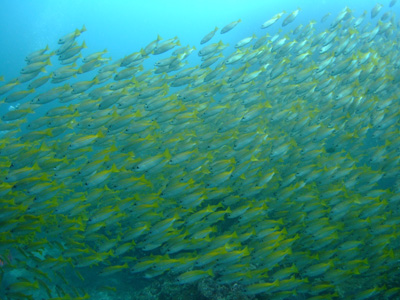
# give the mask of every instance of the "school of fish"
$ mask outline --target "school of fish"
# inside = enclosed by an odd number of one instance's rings
[[[400,251],[400,151],[399,119],[400,113],[400,24],[391,8],[395,2],[386,6],[378,4],[368,13],[356,14],[347,6],[336,16],[326,15],[319,21],[327,25],[319,31],[314,20],[294,27],[301,8],[289,13],[283,11],[260,25],[266,35],[249,35],[230,46],[220,40],[242,22],[237,20],[204,36],[196,46],[181,46],[179,38],[163,39],[159,36],[145,47],[118,60],[107,58],[107,50],[85,55],[84,26],[58,39],[59,48],[52,51],[47,47],[28,55],[20,76],[0,86],[1,104],[13,107],[1,113],[0,168],[0,246],[1,296],[5,299],[89,299],[90,292],[79,287],[79,281],[94,280],[85,276],[88,269],[101,277],[150,278],[172,276],[177,284],[193,284],[204,278],[211,278],[219,284],[240,284],[246,295],[264,299],[399,299]],[[150,69],[143,66],[146,60],[156,57],[156,64]],[[199,65],[189,65],[186,58],[198,55]],[[93,80],[79,80],[81,74],[93,74]],[[110,291],[118,291],[118,286],[109,286]],[[13,271],[20,275],[12,278]]]

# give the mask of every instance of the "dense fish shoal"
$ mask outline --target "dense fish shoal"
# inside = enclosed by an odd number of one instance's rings
[[[204,285],[209,289],[224,286],[226,293],[239,299],[396,299],[399,295],[400,240],[397,234],[400,225],[399,168],[400,22],[391,8],[397,1],[392,0],[389,5],[376,4],[370,11],[358,15],[346,6],[336,17],[326,13],[319,21],[297,24],[301,9],[276,14],[261,24],[264,35],[249,34],[230,46],[222,40],[242,24],[240,19],[206,33],[195,46],[182,46],[178,37],[164,39],[160,36],[137,51],[117,60],[111,59],[107,50],[91,52],[82,37],[88,33],[85,26],[61,37],[55,49],[44,48],[29,54],[18,78],[8,80],[0,86],[2,109],[0,127],[0,278],[2,299],[85,299],[127,295],[138,298],[144,287],[156,281],[170,297],[191,289],[204,296]],[[188,63],[194,56],[198,64]]]

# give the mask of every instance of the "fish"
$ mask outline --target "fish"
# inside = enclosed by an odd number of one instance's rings
[[[397,16],[389,12],[376,19],[382,8],[378,5],[376,17],[365,22],[368,11],[356,15],[350,7],[345,6],[325,29],[312,20],[293,26],[300,9],[286,16],[282,23],[284,30],[271,26],[284,16],[284,10],[260,26],[268,31],[256,39],[257,28],[244,28],[244,36],[227,39],[208,44],[219,29],[215,28],[207,37],[199,50],[176,36],[164,40],[159,36],[147,45],[140,45],[116,59],[102,57],[106,52],[87,46],[80,35],[84,30],[76,30],[63,37],[59,49],[50,49],[51,44],[27,55],[24,73],[16,78],[5,77],[0,90],[3,108],[0,121],[0,216],[2,228],[0,243],[0,264],[4,275],[11,270],[24,270],[24,274],[4,283],[0,294],[5,298],[85,299],[96,294],[101,281],[77,288],[76,280],[86,280],[93,274],[102,280],[115,279],[115,284],[105,290],[123,294],[126,280],[146,278],[161,281],[160,290],[174,296],[183,290],[211,285],[233,288],[244,297],[333,299],[339,297],[347,298],[396,297],[398,234],[399,173],[398,102]],[[240,23],[236,20],[225,28],[226,33]],[[60,64],[48,64],[56,54]],[[139,287],[131,296],[137,297],[144,289]]]
[[[215,54],[218,50],[219,47],[223,47],[224,45],[221,40],[220,42],[212,44],[205,46],[201,49],[199,50],[198,55],[201,56],[206,56],[211,54]]]
[[[87,56],[82,59],[82,62],[86,63],[93,60],[97,60],[104,54],[108,52],[108,50],[106,49],[102,50],[104,51],[94,53]]]
[[[156,47],[155,48],[152,53],[154,55],[158,55],[166,52],[172,49],[176,46],[180,46],[180,42],[176,36],[175,38],[174,38],[160,42],[158,42]]]
[[[99,81],[97,77],[96,76],[93,80],[89,81],[83,81],[75,83],[71,85],[72,90],[72,94],[76,94],[81,93],[87,90],[93,86],[94,85],[99,83]]]
[[[158,35],[156,40],[155,40],[151,42],[146,46],[144,47],[143,51],[140,51],[145,55],[151,54],[154,51],[157,46],[157,45],[162,38],[160,35]]]
[[[48,59],[44,62],[41,61],[33,63],[28,65],[22,69],[21,69],[20,73],[23,74],[27,74],[36,72],[40,70],[44,70],[45,66],[50,65],[51,65],[50,59]]]
[[[54,76],[53,75],[51,72],[49,75],[38,78],[33,81],[29,83],[28,87],[28,91],[29,90],[35,89],[47,83],[49,79],[50,79]]]
[[[251,37],[248,37],[241,40],[235,44],[235,48],[240,48],[248,44],[257,37],[256,36],[254,33]]]
[[[241,19],[236,20],[238,21],[234,21],[228,24],[221,29],[220,34],[224,34],[230,31],[235,27],[241,22]]]
[[[12,82],[10,82],[1,86],[0,89],[0,95],[2,95],[8,92],[13,89],[13,88],[19,84],[20,84],[20,81],[16,80]]]
[[[334,28],[352,12],[350,8],[346,6],[346,7],[342,9],[340,13],[339,13],[335,19],[331,24],[330,27],[333,28]]]
[[[273,282],[268,282],[253,284],[248,286],[246,290],[246,294],[251,295],[259,294],[262,293],[266,293],[268,294],[271,290],[273,291],[275,287],[279,287],[280,284],[278,280],[277,280]]]
[[[38,56],[42,55],[43,54],[50,49],[48,45],[46,45],[46,47],[42,49],[38,50],[35,51],[31,53],[26,56],[25,61],[29,61],[33,59]]]
[[[28,64],[28,65],[34,63],[39,62],[43,62],[49,60],[54,54],[55,56],[55,52],[54,51],[48,54],[43,54],[34,56],[26,60]]]
[[[282,23],[282,27],[284,27],[293,22],[297,16],[301,9],[299,8],[297,9],[291,13],[284,19]]]
[[[277,21],[287,12],[283,11],[282,12],[275,15],[270,19],[266,21],[261,25],[261,29],[265,29],[271,26],[277,22]]]
[[[105,137],[103,133],[100,130],[98,133],[94,135],[85,136],[75,139],[77,140],[72,141],[68,147],[70,150],[74,150],[82,148],[93,143],[99,138]]]
[[[331,13],[329,13],[325,14],[321,19],[320,22],[323,23],[330,17]]]
[[[82,49],[87,48],[85,41],[83,41],[81,45],[77,45],[68,49],[58,56],[58,59],[62,61],[66,61],[66,60],[71,58],[79,54]]]
[[[80,34],[86,31],[87,30],[84,24],[81,29],[77,29],[73,32],[66,35],[62,37],[58,40],[58,44],[63,44],[80,36]]]
[[[373,8],[371,11],[371,19],[375,18],[379,13],[382,10],[383,6],[382,4],[377,3]]]
[[[19,281],[21,282],[17,282],[10,284],[7,288],[7,293],[9,293],[11,295],[15,293],[29,292],[29,290],[35,290],[39,289],[39,285],[38,281],[33,282],[33,283],[29,281]]]
[[[108,276],[112,274],[114,274],[121,271],[125,269],[128,269],[129,267],[127,263],[126,263],[122,265],[116,265],[104,268],[99,274],[101,276]]]
[[[185,284],[194,282],[202,278],[204,278],[210,276],[214,276],[214,275],[211,269],[206,271],[199,270],[189,271],[185,273],[184,273],[177,277],[177,280],[179,284]]]
[[[34,110],[30,108],[26,108],[28,109],[20,109],[12,110],[3,115],[1,118],[4,121],[13,121],[25,117],[27,114],[34,113]]]
[[[4,100],[4,102],[8,103],[12,103],[21,100],[31,94],[35,92],[35,89],[33,88],[29,90],[15,92],[11,94],[8,95]]]
[[[216,32],[217,32],[219,28],[217,27],[215,27],[215,29],[206,35],[201,39],[200,44],[204,44],[211,40],[214,36]]]

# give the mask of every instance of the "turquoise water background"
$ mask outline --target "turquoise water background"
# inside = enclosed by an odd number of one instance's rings
[[[3,0],[0,12],[0,56],[2,60],[0,72],[8,80],[18,76],[20,70],[25,64],[24,58],[28,54],[47,45],[52,49],[58,47],[57,40],[62,36],[85,24],[88,30],[81,38],[89,47],[83,51],[84,55],[107,48],[111,57],[115,60],[140,49],[156,38],[158,34],[165,39],[179,36],[182,45],[193,45],[200,50],[200,39],[217,26],[221,28],[232,21],[242,18],[242,23],[234,30],[224,35],[217,35],[212,41],[222,40],[233,45],[239,40],[255,33],[258,37],[268,32],[274,35],[281,27],[281,20],[268,29],[260,29],[261,24],[283,10],[288,13],[300,7],[302,10],[295,21],[283,30],[290,30],[300,24],[306,24],[311,20],[317,20],[316,28],[324,29],[347,4],[356,16],[372,9],[377,1],[313,0],[296,1],[236,0],[174,1],[152,0],[148,1],[124,0],[109,1],[103,0],[61,0],[57,1],[49,0],[34,1],[20,0]],[[332,16],[323,24],[318,23],[322,16],[330,12]],[[386,12],[390,1],[381,1]],[[399,5],[395,5],[392,10],[399,12]]]

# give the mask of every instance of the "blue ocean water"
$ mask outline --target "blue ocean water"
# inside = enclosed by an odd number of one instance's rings
[[[107,48],[112,59],[121,58],[128,54],[139,50],[157,37],[158,34],[165,39],[179,36],[182,45],[195,45],[198,49],[201,38],[217,26],[221,28],[231,22],[240,18],[242,22],[235,30],[221,37],[223,41],[233,44],[242,38],[255,34],[259,36],[267,32],[276,33],[280,27],[280,22],[265,30],[260,29],[261,24],[283,10],[290,12],[300,7],[302,10],[295,22],[283,29],[289,30],[300,24],[306,24],[311,20],[319,21],[328,12],[332,14],[325,25],[317,23],[316,27],[325,28],[346,5],[351,7],[356,16],[372,9],[376,2],[359,0],[349,2],[345,0],[331,1],[332,0],[278,1],[252,0],[248,1],[236,0],[176,1],[151,0],[147,1],[126,1],[120,0],[112,1],[102,0],[98,1],[68,0],[53,1],[51,0],[35,1],[17,0],[15,1],[2,1],[2,8],[0,12],[0,45],[0,56],[2,60],[0,71],[8,79],[19,76],[19,71],[25,64],[24,59],[26,55],[47,45],[52,49],[56,48],[57,40],[62,36],[85,24],[88,30],[83,37],[89,49],[84,49],[83,54],[99,51]],[[398,11],[399,7],[394,6],[393,10]],[[390,1],[384,1],[386,7]]]
[[[108,49],[107,57],[111,57],[113,61],[140,50],[160,35],[163,39],[178,37],[182,46],[189,45],[201,50],[200,39],[216,27],[220,29],[231,22],[240,19],[241,23],[232,31],[223,35],[216,34],[212,41],[216,43],[220,40],[231,45],[224,52],[226,57],[234,51],[233,45],[241,39],[255,34],[260,37],[268,33],[272,36],[279,32],[286,32],[292,30],[301,24],[305,25],[315,19],[317,32],[326,29],[339,12],[346,6],[350,6],[356,17],[366,11],[370,11],[377,2],[357,0],[349,2],[344,0],[332,1],[325,0],[321,1],[311,0],[301,1],[272,1],[254,0],[250,1],[232,0],[211,1],[213,0],[187,2],[183,0],[167,1],[160,0],[142,1],[107,0],[95,1],[66,0],[56,1],[47,0],[41,1],[18,1],[4,1],[0,13],[0,36],[0,56],[2,60],[0,67],[0,75],[4,76],[6,81],[18,77],[25,64],[24,58],[30,53],[48,45],[52,51],[58,48],[57,42],[59,38],[85,25],[88,31],[81,36],[80,40],[85,42],[88,48],[81,51],[83,57],[91,53]],[[289,13],[300,7],[301,11],[294,22],[282,28],[280,20],[272,26],[263,30],[259,26],[281,11]],[[155,61],[170,56],[169,52],[149,59],[144,64],[145,69],[151,69]],[[198,55],[191,55],[188,59],[191,67],[201,63]],[[71,78],[70,83],[92,79],[92,74],[83,74],[77,79]],[[326,22],[320,23],[321,18],[328,13],[331,13]],[[2,104],[0,111],[7,111],[10,106]],[[36,90],[38,92],[46,91],[48,84]],[[19,85],[13,91],[23,90],[26,85]],[[53,60],[53,70],[61,66]],[[397,5],[390,10],[399,11],[399,6]],[[385,12],[390,1],[386,1]]]
[[[317,32],[324,30],[345,6],[349,6],[355,16],[361,15],[364,11],[368,11],[367,22],[371,22],[369,13],[376,3],[375,1],[311,1],[237,1],[156,1],[20,1],[3,1],[0,13],[0,54],[1,60],[0,73],[8,81],[20,75],[20,71],[25,65],[24,59],[26,55],[47,45],[52,49],[58,49],[57,39],[85,25],[87,29],[79,38],[79,44],[84,40],[89,48],[82,51],[83,56],[105,49],[109,52],[103,57],[112,57],[113,61],[139,50],[155,39],[159,35],[165,39],[177,36],[183,46],[188,45],[201,49],[200,40],[216,26],[220,28],[231,22],[240,18],[242,22],[230,32],[224,35],[217,33],[212,41],[216,42],[220,40],[231,45],[226,51],[227,55],[234,51],[233,45],[238,41],[255,33],[259,37],[268,32],[272,36],[281,30],[284,32],[292,30],[301,24],[306,25],[312,20],[316,21]],[[295,21],[285,28],[281,27],[281,20],[266,30],[260,29],[260,25],[274,15],[284,10],[289,13],[298,8],[302,9]],[[170,52],[146,60],[144,69],[150,69],[155,61],[170,56]],[[189,57],[190,67],[199,64],[200,58],[194,53]],[[71,82],[93,79],[93,72],[68,81]],[[332,13],[327,21],[321,25],[320,20],[327,13]],[[50,88],[48,84],[38,89],[38,93]],[[399,14],[399,4],[390,10]],[[5,103],[0,108],[2,112],[9,109]],[[385,1],[383,12],[387,11],[389,1]],[[90,278],[90,270],[84,276]],[[48,111],[48,105],[42,109]],[[26,84],[18,88],[24,89]]]

